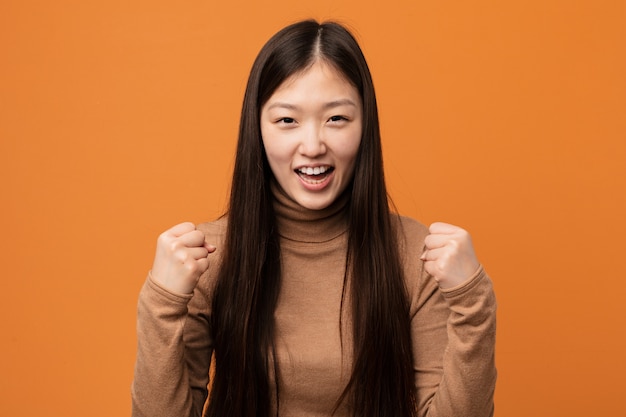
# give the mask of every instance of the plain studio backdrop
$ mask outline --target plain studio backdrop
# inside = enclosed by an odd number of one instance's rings
[[[4,0],[0,4],[0,163],[2,300],[0,304],[0,416],[121,416],[130,414],[130,391],[136,347],[135,326],[136,299],[151,263],[157,235],[179,221],[211,221],[225,210],[244,86],[255,55],[268,37],[285,25],[307,17],[338,20],[353,30],[369,61],[378,93],[388,185],[398,210],[427,224],[439,220],[462,225],[472,233],[480,260],[493,278],[499,303],[498,319],[496,416],[626,416],[624,389],[626,304],[626,7],[622,0],[428,1],[317,0],[313,1],[72,1]]]

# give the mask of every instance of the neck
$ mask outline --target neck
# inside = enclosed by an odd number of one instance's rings
[[[345,233],[348,227],[347,218],[347,210],[349,199],[349,190],[340,195],[330,206],[320,210],[313,210],[303,207],[289,197],[278,184],[272,182],[272,192],[274,196],[274,205],[279,235],[286,239],[304,242],[323,242],[331,240]]]

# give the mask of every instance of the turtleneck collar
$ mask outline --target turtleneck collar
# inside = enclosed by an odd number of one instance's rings
[[[347,210],[349,198],[349,192],[345,192],[340,196],[329,206],[321,210],[312,210],[301,206],[289,197],[279,185],[273,181],[271,187],[274,198],[273,204],[280,237],[294,241],[312,243],[319,243],[329,241],[345,233],[348,227],[347,216]]]

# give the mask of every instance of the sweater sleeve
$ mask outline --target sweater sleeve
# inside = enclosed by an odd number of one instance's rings
[[[455,288],[440,290],[432,277],[423,271],[421,289],[413,300],[414,314],[412,318],[412,331],[415,378],[418,406],[418,416],[423,417],[446,417],[453,416],[476,417],[493,417],[494,407],[493,399],[496,379],[495,354],[496,303],[491,281],[481,266],[474,276]]]
[[[208,310],[205,296],[197,287],[191,295],[174,294],[161,287],[149,277],[140,292],[138,305],[137,324],[137,334],[138,344],[134,378],[132,386],[132,417],[201,416],[207,396],[207,387],[212,348],[209,326]]]

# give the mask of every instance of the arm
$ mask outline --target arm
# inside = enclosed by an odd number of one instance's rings
[[[420,290],[413,301],[415,308],[412,320],[412,335],[414,342],[415,377],[418,403],[418,416],[423,417],[440,417],[455,416],[484,417],[493,415],[493,399],[496,377],[494,351],[495,347],[496,303],[491,282],[482,267],[478,265],[471,276],[460,279],[465,272],[455,277],[454,271],[464,271],[452,261],[461,259],[467,264],[467,251],[463,256],[453,253],[457,250],[471,249],[471,241],[457,242],[451,245],[455,250],[440,249],[438,254],[433,254],[433,248],[445,248],[441,234],[434,233],[431,226],[431,234],[426,240],[427,250],[422,258],[424,265],[421,281]],[[474,256],[472,248],[470,259]]]
[[[196,290],[193,295],[180,295],[172,293],[160,286],[149,277],[141,291],[138,305],[137,328],[138,345],[134,379],[132,387],[132,413],[133,417],[184,416],[201,416],[207,393],[208,374],[212,350],[207,317],[203,312],[209,311],[203,307],[205,297]]]
[[[207,396],[208,373],[212,348],[209,324],[209,308],[207,301],[205,280],[200,279],[200,275],[208,269],[208,254],[215,248],[204,243],[204,234],[196,230],[192,224],[181,224],[162,234],[157,245],[157,252],[151,273],[141,291],[138,304],[137,327],[138,345],[134,379],[132,387],[132,413],[133,417],[200,416]]]
[[[496,378],[494,351],[495,345],[495,318],[496,304],[490,280],[481,267],[477,273],[460,287],[442,291],[431,284],[425,294],[426,298],[420,310],[413,319],[412,326],[419,416],[435,417],[452,416],[493,416],[493,400]]]

